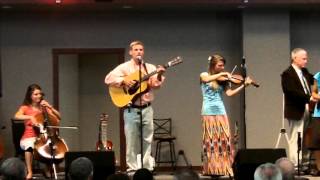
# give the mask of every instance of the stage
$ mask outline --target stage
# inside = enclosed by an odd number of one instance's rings
[[[173,173],[174,172],[159,172],[154,174],[154,180],[174,180]],[[199,176],[201,180],[207,180],[211,179],[220,180],[230,180],[230,178],[226,176],[221,177],[217,177],[203,176],[199,173]],[[34,174],[34,178],[32,179],[43,180],[48,180],[41,174]],[[320,178],[320,177],[316,177],[309,175],[305,175],[300,177],[306,178],[310,180],[319,180]],[[65,178],[65,174],[64,172],[60,172],[56,175],[58,176],[58,180],[64,180]],[[132,175],[128,175],[130,176],[130,179],[132,179]],[[296,179],[300,179],[297,177],[296,175]]]

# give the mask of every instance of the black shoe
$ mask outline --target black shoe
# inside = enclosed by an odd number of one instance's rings
[[[316,169],[312,169],[311,171],[310,169],[310,175],[315,176],[320,176],[320,171]]]

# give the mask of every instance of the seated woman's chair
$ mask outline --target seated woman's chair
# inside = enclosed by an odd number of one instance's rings
[[[13,142],[15,149],[15,157],[20,157],[24,158],[24,152],[20,147],[20,140],[23,134],[24,130],[24,121],[21,120],[11,119],[11,124],[12,134]]]
[[[20,159],[24,160],[25,156],[24,155],[24,151],[20,146],[20,140],[24,132],[24,122],[23,120],[19,120],[11,118],[11,126],[13,142],[15,150],[15,157],[19,157]],[[40,166],[39,161],[35,160],[33,162],[33,169],[35,170],[39,170],[40,168]]]
[[[172,168],[175,169],[176,163],[175,165],[176,159],[175,150],[174,139],[175,141],[176,137],[172,136],[171,131],[172,133],[172,120],[171,118],[167,118],[159,119],[155,118],[153,122],[154,122],[154,139],[156,143],[156,149],[155,162],[159,168],[160,163],[171,163]],[[170,156],[170,160],[161,160],[162,145],[163,143],[167,143],[169,146]]]

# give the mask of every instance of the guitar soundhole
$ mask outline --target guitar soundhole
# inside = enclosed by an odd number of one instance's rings
[[[130,95],[135,94],[139,87],[139,83],[137,81],[133,86],[128,89],[128,91]]]

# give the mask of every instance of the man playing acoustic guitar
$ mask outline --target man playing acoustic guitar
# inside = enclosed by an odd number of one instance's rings
[[[153,171],[153,157],[151,157],[151,144],[153,137],[153,110],[150,103],[153,101],[154,97],[152,90],[160,87],[165,78],[162,74],[166,71],[162,65],[157,67],[149,63],[145,63],[143,59],[144,55],[144,46],[142,42],[138,41],[133,41],[130,45],[129,53],[132,59],[119,65],[106,76],[105,82],[109,87],[111,96],[115,95],[123,94],[123,98],[121,95],[112,97],[112,99],[116,106],[121,107],[125,107],[124,111],[124,115],[126,143],[126,155],[127,171],[135,171],[139,169],[137,155],[141,153],[140,146],[140,108],[142,111],[143,152],[143,167]],[[158,72],[148,78],[140,84],[139,81],[139,76],[143,77],[148,74],[155,71]],[[127,97],[134,97],[127,103],[126,101]],[[139,74],[139,70],[141,70],[141,76]],[[144,85],[147,88],[143,88]],[[117,103],[118,101],[122,103]]]

